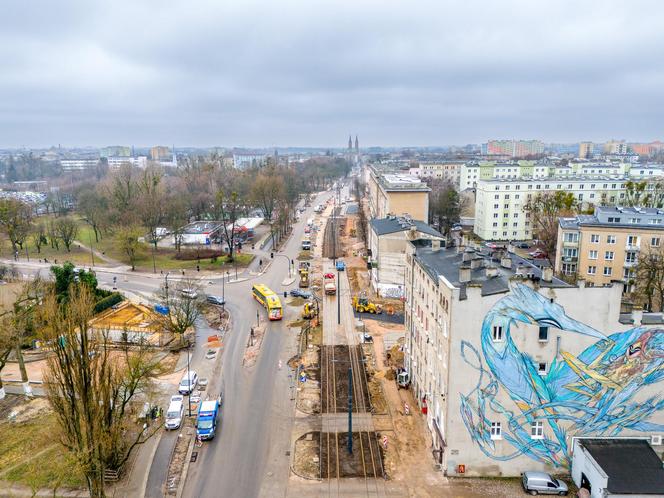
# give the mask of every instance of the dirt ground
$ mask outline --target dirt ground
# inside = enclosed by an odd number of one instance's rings
[[[257,359],[259,353],[266,328],[265,324],[257,327],[253,327],[254,331],[254,336],[252,341],[248,343],[245,352],[243,362],[244,367],[250,367],[254,365]]]
[[[189,445],[194,433],[193,422],[191,419],[185,417],[184,422],[184,429],[178,436],[175,448],[169,465],[166,489],[166,496],[176,496],[178,486],[183,469]]]
[[[294,453],[292,465],[295,472],[299,475],[307,478],[316,479],[320,477],[320,432],[310,432],[299,438],[295,443]]]

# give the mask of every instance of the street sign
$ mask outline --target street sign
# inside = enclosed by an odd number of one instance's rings
[[[386,450],[388,446],[388,439],[386,435],[384,437],[383,435],[382,442],[383,448]]]
[[[304,372],[302,372],[300,376],[300,381],[301,383],[305,383],[307,379],[306,373]]]

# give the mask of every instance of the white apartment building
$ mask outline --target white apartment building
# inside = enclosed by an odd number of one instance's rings
[[[624,203],[625,195],[625,184],[628,178],[598,177],[560,177],[511,179],[480,181],[476,188],[476,200],[474,233],[485,240],[528,240],[533,238],[533,227],[530,215],[524,211],[523,206],[536,195],[561,191],[573,194],[584,209],[591,205],[611,205]]]
[[[117,169],[124,164],[130,164],[137,167],[141,168],[145,168],[147,165],[147,156],[140,156],[138,157],[108,157],[107,162],[110,169]]]
[[[487,253],[474,248],[442,248],[437,241],[411,241],[406,260],[405,347],[405,368],[410,373],[411,387],[430,429],[437,463],[450,476],[517,476],[526,469],[562,473],[570,464],[574,437],[637,436],[658,441],[664,419],[662,403],[656,402],[663,388],[664,373],[659,370],[664,360],[664,331],[661,317],[653,323],[637,310],[632,316],[620,315],[621,285],[599,287],[573,286],[555,278],[551,268],[541,270],[512,253]]]
[[[94,168],[98,165],[100,159],[63,159],[59,161],[63,171],[67,172],[76,171],[85,171]]]
[[[460,177],[462,166],[466,163],[463,161],[448,161],[436,162],[428,161],[426,162],[420,162],[417,168],[409,168],[409,173],[420,178],[430,178],[443,179],[448,181],[458,188],[460,183]]]

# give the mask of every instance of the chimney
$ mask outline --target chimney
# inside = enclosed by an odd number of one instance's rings
[[[553,278],[553,270],[551,267],[547,267],[542,270],[542,274],[541,276],[542,280],[547,282],[551,282]]]
[[[512,267],[512,259],[508,256],[503,256],[501,259],[500,263],[503,268],[511,269]]]
[[[634,325],[640,325],[642,324],[643,314],[643,309],[642,307],[634,306],[632,310],[631,316],[633,321]]]
[[[457,244],[457,254],[461,254],[464,253],[465,249],[465,246],[462,241],[458,246]]]
[[[471,261],[474,252],[472,249],[468,248],[469,249],[464,250],[462,257],[462,261],[465,263]]]
[[[478,257],[471,259],[471,269],[477,269],[482,267],[483,265],[483,258],[479,257]]]
[[[466,265],[461,265],[459,268],[459,282],[462,283],[466,283],[471,281],[471,270],[470,266]]]
[[[432,242],[432,252],[434,252],[434,253],[439,251],[441,247],[441,241],[438,239],[432,239],[431,244]]]
[[[498,268],[497,268],[494,266],[487,266],[485,272],[486,270],[486,277],[489,278],[493,278],[498,276]]]

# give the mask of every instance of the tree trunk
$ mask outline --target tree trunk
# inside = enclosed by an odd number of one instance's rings
[[[24,394],[28,396],[32,396],[32,392],[31,388],[29,384],[29,379],[27,373],[23,356],[20,343],[17,343],[15,347],[15,351],[17,358],[21,375],[21,379],[23,386]]]

